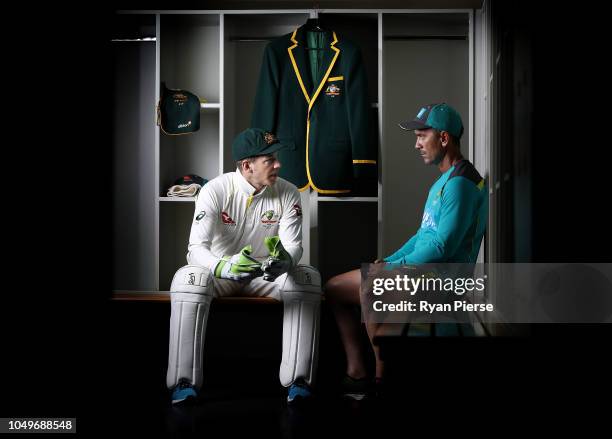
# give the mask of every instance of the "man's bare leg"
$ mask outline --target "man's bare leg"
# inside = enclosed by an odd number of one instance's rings
[[[364,358],[364,351],[361,341],[361,318],[354,313],[354,305],[360,306],[360,293],[361,277],[360,270],[356,269],[333,277],[325,284],[325,297],[331,303],[347,358],[347,374],[354,379],[364,378],[367,374]],[[369,324],[366,328],[376,359],[376,377],[381,379],[384,369],[384,364],[380,359],[378,347],[371,342],[374,334],[373,325]]]

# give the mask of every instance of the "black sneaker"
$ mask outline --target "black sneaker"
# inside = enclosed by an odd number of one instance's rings
[[[366,377],[358,379],[355,379],[346,374],[342,381],[342,393],[344,397],[359,401],[364,399],[368,395],[370,388],[370,380]]]

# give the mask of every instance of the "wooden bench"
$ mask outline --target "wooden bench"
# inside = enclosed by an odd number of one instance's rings
[[[170,302],[170,292],[145,292],[123,291],[114,291],[110,300],[117,301],[123,301],[136,302],[140,301],[145,302]],[[236,296],[229,297],[215,298],[212,303],[225,304],[231,304],[242,305],[246,304],[267,305],[272,305],[282,303],[272,298],[266,297]]]

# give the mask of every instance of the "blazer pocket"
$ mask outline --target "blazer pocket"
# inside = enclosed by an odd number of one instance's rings
[[[328,76],[327,82],[342,81],[344,80],[344,77],[342,76],[330,76],[329,78]]]

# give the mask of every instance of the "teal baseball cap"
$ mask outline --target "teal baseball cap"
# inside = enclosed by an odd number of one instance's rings
[[[275,135],[262,129],[256,128],[248,128],[237,135],[232,144],[232,153],[234,161],[242,160],[246,158],[263,155],[271,154],[288,146],[280,142]]]
[[[433,128],[439,131],[446,131],[458,138],[462,136],[464,129],[460,115],[454,108],[445,103],[434,103],[422,107],[419,111],[414,119],[399,124],[400,128],[407,130],[421,130]]]

